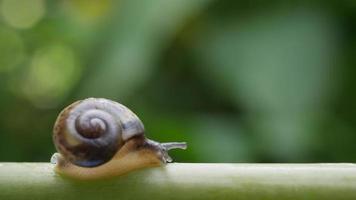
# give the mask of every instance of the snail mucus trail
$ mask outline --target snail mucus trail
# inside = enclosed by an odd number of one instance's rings
[[[130,110],[121,104],[107,99],[99,98],[89,98],[75,102],[64,109],[59,115],[55,123],[53,133],[53,141],[58,152],[52,156],[51,161],[55,166],[55,171],[60,174],[65,176],[83,180],[105,178],[116,176],[138,169],[147,167],[158,166],[173,161],[168,154],[168,151],[175,148],[186,149],[187,145],[183,142],[160,143],[149,139],[145,137],[143,124],[139,118]]]

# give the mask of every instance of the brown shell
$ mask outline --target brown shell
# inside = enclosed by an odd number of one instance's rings
[[[116,102],[107,99],[97,98],[90,98],[73,103],[65,108],[60,114],[57,119],[54,128],[54,133],[53,138],[56,149],[65,159],[76,165],[84,167],[94,167],[100,165],[109,161],[122,146],[126,141],[133,137],[140,135],[144,135],[144,128],[143,124],[135,114],[126,107]]]

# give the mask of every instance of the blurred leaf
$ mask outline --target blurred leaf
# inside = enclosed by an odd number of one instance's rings
[[[332,83],[333,79],[328,79],[331,74],[331,68],[335,58],[335,50],[334,33],[332,28],[333,24],[326,15],[316,12],[300,10],[292,13],[278,12],[273,15],[254,17],[249,19],[245,18],[236,23],[226,23],[225,25],[211,24],[208,29],[203,31],[208,33],[206,37],[201,40],[198,47],[207,63],[212,63],[204,66],[210,78],[210,83],[215,84],[233,94],[237,102],[242,101],[251,109],[255,109],[276,112],[285,112],[306,110],[318,108],[329,88]],[[218,81],[212,81],[214,77]]]
[[[156,0],[154,1],[121,1],[118,5],[118,14],[111,26],[113,30],[111,34],[110,43],[105,51],[105,54],[98,63],[92,63],[97,67],[86,78],[82,86],[81,92],[78,96],[94,96],[109,97],[114,99],[127,97],[130,94],[138,87],[146,82],[154,71],[154,64],[162,49],[173,35],[184,23],[186,18],[193,15],[209,2],[209,0],[187,1],[189,0]]]
[[[317,113],[328,101],[327,97],[331,94],[335,79],[330,79],[334,65],[336,44],[335,39],[334,24],[327,15],[316,10],[306,10],[300,9],[292,12],[278,10],[272,14],[263,14],[231,22],[219,23],[208,23],[206,29],[201,31],[208,34],[197,43],[197,51],[205,61],[206,65],[200,71],[207,71],[203,75],[205,80],[214,85],[224,94],[233,98],[238,106],[241,102],[251,111],[250,122],[253,127],[258,127],[262,123],[264,128],[258,130],[259,136],[270,151],[274,151],[272,146],[278,146],[278,154],[284,157],[296,157],[307,149],[306,139],[311,131],[305,131],[303,127],[309,127],[303,123],[313,119]],[[277,155],[277,152],[269,152],[273,155]]]
[[[246,133],[239,124],[236,120],[236,118],[231,118],[220,116],[212,115],[214,116],[205,116],[196,116],[196,119],[192,118],[192,122],[189,135],[192,135],[196,142],[191,145],[191,150],[196,156],[198,162],[248,162],[253,160],[253,148],[249,147],[248,137],[246,137]]]
[[[16,28],[27,29],[25,28],[30,28],[36,24],[44,15],[46,11],[45,0],[33,0],[29,1],[25,0],[2,0],[1,5],[1,10],[4,20],[10,25]]]
[[[29,70],[22,84],[23,93],[36,105],[40,107],[46,107],[55,105],[60,102],[60,99],[64,98],[79,78],[80,74],[80,67],[74,53],[70,47],[60,44],[58,45],[53,45],[37,50],[30,65]]]
[[[10,71],[23,62],[26,55],[25,54],[25,49],[22,38],[15,32],[11,30],[4,27],[0,27],[0,53],[1,51],[0,58],[0,72]]]

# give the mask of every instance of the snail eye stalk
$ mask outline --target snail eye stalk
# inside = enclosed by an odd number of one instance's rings
[[[168,143],[161,143],[160,146],[162,147],[163,155],[163,159],[167,164],[167,162],[171,162],[174,160],[169,156],[168,151],[174,149],[186,149],[187,147],[187,143],[185,142],[170,142]]]
[[[185,149],[183,150],[187,149],[187,143],[185,142],[171,142],[167,143],[161,143],[162,146],[168,151],[172,149]]]

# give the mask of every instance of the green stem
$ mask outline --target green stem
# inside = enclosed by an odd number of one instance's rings
[[[356,199],[356,164],[350,164],[199,164],[175,163],[160,167],[141,170],[119,177],[108,180],[82,182],[68,179],[59,176],[53,172],[53,165],[46,163],[0,163],[0,199],[62,199],[66,200],[77,199],[151,199],[155,200],[164,199],[239,199],[259,200],[270,199],[296,200],[303,199],[334,199]]]

